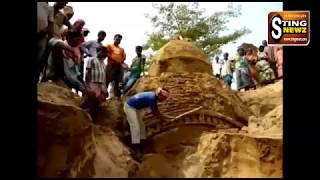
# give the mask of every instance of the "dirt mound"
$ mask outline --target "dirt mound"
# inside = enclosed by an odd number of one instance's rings
[[[277,106],[282,105],[283,101],[283,82],[281,79],[280,81],[258,89],[256,90],[252,90],[244,92],[239,93],[239,94],[241,98],[252,110],[258,117],[262,117],[277,107]]]
[[[252,91],[245,92],[240,94],[240,96],[243,100],[251,109],[257,116],[255,117],[251,117],[249,121],[249,133],[253,135],[261,136],[278,137],[282,137],[283,131],[283,101],[283,81],[281,80],[273,84],[269,85],[259,89]]]
[[[189,116],[185,116],[187,119],[180,119],[169,124],[154,123],[155,133],[166,130],[161,128],[179,126],[187,123],[198,124],[206,124],[211,126],[214,128],[226,128],[241,127],[247,124],[249,117],[254,115],[253,114],[242,101],[238,96],[237,93],[223,86],[220,81],[216,80],[213,76],[205,73],[163,73],[157,77],[145,77],[139,80],[135,85],[128,93],[128,95],[132,95],[138,92],[155,90],[158,86],[166,87],[170,92],[169,98],[164,102],[158,105],[160,112],[170,116],[175,117],[199,107],[202,106],[202,109]],[[147,124],[153,124],[151,123],[156,120],[153,116],[149,116],[144,119]]]
[[[224,177],[228,178],[233,177],[282,177],[283,170],[282,169],[282,130],[282,80],[274,84],[259,89],[240,93],[241,98],[257,116],[250,116],[248,127],[244,127],[244,131],[235,130],[234,133],[218,132],[209,127],[197,127],[193,126],[185,127],[179,127],[154,138],[151,149],[148,154],[144,156],[144,160],[136,174],[132,177]]]
[[[139,169],[133,177],[180,177],[195,178],[199,177],[210,178],[219,178],[223,177],[227,178],[260,177],[282,177],[282,139],[263,138],[259,138],[237,133],[227,134],[229,133],[216,133],[202,129],[201,131],[194,128],[190,128],[184,127],[156,139],[153,143],[153,147],[150,153],[144,156],[144,160]]]
[[[49,82],[45,83],[42,83],[38,85],[38,92],[37,90],[38,100],[39,100],[56,104],[68,105],[73,106],[79,107],[80,103],[80,97],[78,96],[70,90],[66,88],[64,88],[53,83],[47,83]]]
[[[97,116],[97,124],[101,125],[102,126],[109,127],[114,130],[119,128],[124,120],[124,113],[122,107],[123,107],[123,103],[121,101],[115,100],[108,100],[102,104],[101,103]]]
[[[98,117],[98,125],[92,125],[90,116],[79,107],[80,98],[69,90],[49,83],[41,84],[38,88],[38,176],[43,177],[282,177],[282,81],[253,91],[238,93],[222,86],[222,84],[212,76],[212,69],[201,51],[188,42],[173,40],[166,45],[157,53],[151,72],[151,76],[140,79],[126,95],[132,95],[138,92],[154,90],[159,86],[167,87],[170,91],[171,95],[167,101],[159,104],[159,108],[162,113],[176,117],[201,105],[202,109],[171,122],[160,122],[151,116],[147,116],[144,120],[147,126],[147,132],[151,142],[145,150],[142,163],[138,164],[131,158],[128,150],[116,136],[120,135],[115,131],[124,119],[121,102],[112,100],[102,104]],[[156,134],[151,139],[150,134]]]
[[[212,67],[210,63],[208,58],[201,49],[197,48],[192,42],[181,40],[171,40],[156,52],[152,60],[149,70],[149,76],[159,76],[161,73],[166,72],[180,73],[189,72],[200,72],[205,73],[212,74]]]
[[[121,142],[114,132],[108,128],[104,128],[100,126],[95,126],[95,130],[94,132],[96,144],[96,155],[94,163],[95,174],[91,177],[98,178],[127,178],[137,167],[136,162],[132,160],[131,156],[127,148]]]
[[[38,92],[38,164],[38,177],[77,177],[82,175],[91,176],[93,172],[89,169],[83,167],[91,166],[95,155],[94,144],[94,140],[92,126],[90,122],[90,116],[79,107],[77,105],[79,102],[71,91],[52,84],[47,83],[39,85]]]
[[[111,130],[95,127],[91,122],[91,118],[88,113],[84,111],[79,107],[80,99],[70,90],[48,83],[39,84],[38,91],[38,123],[37,176],[40,177],[128,177],[131,169],[134,169],[134,163],[131,158],[126,147],[121,143],[115,133]]]

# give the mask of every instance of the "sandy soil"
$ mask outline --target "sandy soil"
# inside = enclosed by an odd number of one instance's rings
[[[137,92],[152,90],[160,86],[164,86],[170,89],[171,95],[167,101],[159,104],[160,111],[167,115],[175,117],[200,105],[207,111],[220,114],[220,117],[210,117],[206,122],[211,122],[215,126],[199,125],[182,126],[153,136],[144,152],[142,164],[134,161],[128,147],[119,139],[125,120],[120,101],[108,101],[100,106],[97,123],[93,124],[90,115],[79,107],[80,103],[80,97],[76,95],[61,82],[58,86],[51,83],[41,83],[38,87],[38,146],[37,171],[39,177],[165,177],[207,177],[214,178],[221,177],[226,178],[235,177],[282,177],[282,135],[283,128],[282,97],[283,87],[281,81],[256,90],[238,93],[230,90],[222,85],[223,84],[212,76],[212,67],[207,56],[193,44],[186,41],[173,40],[166,44],[155,54],[153,62],[150,66],[149,75],[140,79],[128,93],[129,96]],[[190,116],[194,121],[204,120],[204,116]],[[212,118],[221,119],[215,122]],[[149,121],[148,117],[143,120]]]
[[[245,133],[236,132],[232,133],[211,132],[210,129],[203,127],[183,127],[157,137],[153,140],[152,149],[144,156],[144,160],[134,177],[209,177],[213,178],[218,177],[224,177],[228,178],[233,177],[282,177],[282,84],[282,80],[274,84],[256,90],[244,92],[239,95],[250,107],[257,117],[251,116],[248,127],[243,127]]]

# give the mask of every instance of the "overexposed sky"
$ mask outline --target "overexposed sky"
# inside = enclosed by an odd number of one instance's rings
[[[106,30],[107,36],[103,44],[108,44],[113,42],[113,36],[118,33],[124,36],[120,45],[125,49],[127,56],[126,63],[130,65],[132,60],[135,56],[135,46],[145,44],[147,40],[147,33],[151,33],[153,29],[151,22],[145,16],[146,13],[153,15],[158,12],[152,7],[152,2],[69,2],[68,5],[71,5],[74,9],[75,14],[71,20],[72,24],[76,20],[80,18],[86,21],[85,27],[89,29],[90,33],[86,39],[87,40],[97,39],[98,30]],[[222,48],[223,52],[227,52],[231,55],[235,54],[237,47],[244,42],[256,44],[256,46],[260,45],[262,40],[267,38],[267,32],[268,28],[267,23],[267,16],[270,11],[283,11],[283,2],[245,2],[247,3],[236,2],[234,5],[242,4],[242,15],[236,18],[232,18],[228,24],[229,30],[239,29],[245,26],[253,32],[241,38],[235,43],[229,43]],[[216,11],[222,11],[227,9],[228,2],[199,2],[200,8],[205,9],[205,14],[210,14]],[[49,5],[54,5],[51,1]],[[167,2],[160,2],[166,4]]]

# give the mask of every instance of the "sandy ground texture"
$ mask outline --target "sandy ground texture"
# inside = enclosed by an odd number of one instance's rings
[[[79,107],[80,101],[79,97],[69,90],[50,83],[44,83],[39,85],[38,90],[38,116],[37,125],[38,123],[37,174],[38,177],[119,177],[128,177],[130,173],[136,166],[130,155],[128,150],[110,128],[105,128],[98,125],[93,125],[91,118],[88,113],[84,111]]]
[[[249,134],[259,136],[278,137],[282,137],[283,131],[283,81],[281,80],[273,84],[269,85],[265,87],[252,91],[244,92],[240,93],[241,98],[250,108],[257,116],[249,118]]]
[[[80,97],[74,94],[61,83],[57,86],[51,83],[41,83],[38,87],[38,152],[37,172],[39,177],[208,177],[212,178],[221,177],[282,177],[282,81],[259,89],[240,93],[232,91],[212,76],[212,67],[207,56],[191,42],[172,40],[161,48],[155,55],[149,70],[149,75],[140,79],[128,93],[129,96],[142,91],[154,90],[161,85],[170,89],[171,95],[167,101],[159,104],[159,108],[162,113],[175,117],[196,107],[202,106],[201,113],[186,116],[173,122],[168,130],[164,122],[157,122],[155,127],[148,126],[148,132],[154,132],[154,136],[150,136],[147,146],[144,151],[142,163],[138,163],[132,159],[131,148],[122,143],[119,137],[124,129],[120,129],[126,124],[122,108],[122,102],[112,100],[102,104],[99,109],[97,123],[93,124],[90,115],[80,108]],[[153,117],[146,117],[145,122],[154,121]],[[190,121],[195,124],[187,125]]]
[[[210,128],[200,127],[183,127],[158,136],[154,138],[150,152],[144,156],[144,160],[134,177],[208,177],[212,178],[219,177],[229,178],[262,177],[282,177],[282,113],[282,80],[276,83],[259,89],[245,92],[239,94],[257,116],[251,116],[248,127],[243,128],[244,131],[224,132],[213,132]]]
[[[138,164],[131,157],[127,147],[120,141],[114,130],[123,117],[118,115],[122,106],[120,102],[109,101],[101,106],[100,117],[100,125],[93,125],[89,116],[79,106],[80,98],[68,90],[49,83],[41,84],[38,88],[38,101],[39,105],[38,112],[38,176],[43,177],[282,177],[282,80],[274,84],[255,90],[237,94],[256,116],[250,116],[248,127],[244,127],[242,131],[237,130],[213,131],[211,127],[201,126],[188,126],[180,127],[154,137],[144,155],[142,163]]]

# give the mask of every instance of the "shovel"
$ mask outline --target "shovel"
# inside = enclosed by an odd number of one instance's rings
[[[177,116],[176,117],[163,119],[163,120],[167,122],[171,122],[177,119],[192,113],[197,111],[203,108],[202,106],[195,108],[189,111],[183,113]],[[157,123],[161,121],[162,120],[156,119],[158,120],[155,120],[151,122],[145,124],[146,126],[150,126]]]
[[[191,110],[181,114],[173,118],[168,119],[167,121],[170,121],[168,122],[173,121],[182,117],[190,114],[199,110],[203,108],[204,107],[200,106]]]

